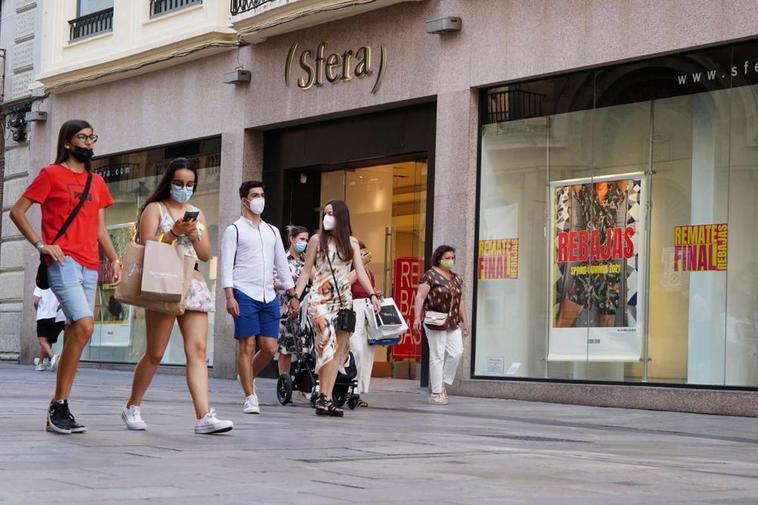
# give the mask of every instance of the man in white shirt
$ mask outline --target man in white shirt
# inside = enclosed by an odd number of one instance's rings
[[[294,283],[291,276],[280,232],[277,228],[262,220],[261,215],[265,206],[265,196],[263,184],[259,181],[246,181],[240,186],[239,193],[242,205],[242,216],[233,224],[227,227],[222,235],[220,276],[226,297],[227,312],[234,317],[235,329],[234,336],[238,343],[237,367],[241,385],[246,397],[243,406],[243,413],[260,414],[259,405],[254,386],[254,374],[260,374],[271,361],[277,349],[280,313],[278,296],[274,289],[274,271],[278,273],[282,286],[290,295],[294,294]],[[289,303],[290,311],[297,311],[299,307],[298,299],[292,297]],[[253,357],[257,342],[260,349]]]
[[[63,330],[65,325],[65,317],[58,300],[50,289],[43,290],[36,286],[33,295],[33,307],[35,308],[37,317],[37,332],[40,349],[39,356],[35,361],[35,370],[38,371],[50,370],[55,371],[59,360],[60,355],[53,353],[51,346],[56,343],[60,334]]]

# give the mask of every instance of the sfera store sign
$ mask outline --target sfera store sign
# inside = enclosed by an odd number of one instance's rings
[[[285,85],[289,87],[293,81],[299,89],[306,90],[322,86],[327,83],[335,85],[352,81],[372,78],[374,83],[370,93],[374,94],[379,90],[387,64],[387,49],[380,45],[378,59],[374,53],[371,46],[362,46],[356,49],[349,49],[338,51],[330,51],[327,42],[321,42],[315,49],[303,48],[296,42],[292,44],[288,53],[285,66]]]

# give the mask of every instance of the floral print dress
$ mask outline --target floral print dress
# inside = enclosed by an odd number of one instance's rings
[[[352,268],[352,260],[343,260],[339,255],[336,248],[333,244],[329,244],[328,253],[334,275],[325,255],[317,254],[315,278],[310,294],[310,299],[308,305],[308,313],[316,334],[316,342],[327,340],[321,351],[316,345],[317,360],[315,369],[317,373],[320,368],[334,358],[337,344],[335,322],[338,311],[342,308],[352,308],[351,284],[348,279],[348,275]]]
[[[186,311],[207,312],[214,312],[215,310],[213,297],[202,275],[197,269],[192,276],[186,297],[185,302]],[[161,218],[159,225],[159,230],[164,234],[171,230],[174,225],[174,221],[167,208],[162,204],[160,204]],[[197,254],[191,241],[188,236],[182,236],[177,238],[176,243],[184,247],[185,255],[197,259]],[[202,237],[205,230],[202,224],[198,222],[198,228]],[[187,210],[192,211],[200,210],[198,208],[188,204]]]

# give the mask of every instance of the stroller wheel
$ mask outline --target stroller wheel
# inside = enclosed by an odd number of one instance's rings
[[[277,398],[281,405],[285,405],[291,401],[293,386],[292,378],[288,373],[284,373],[279,376],[277,383]]]

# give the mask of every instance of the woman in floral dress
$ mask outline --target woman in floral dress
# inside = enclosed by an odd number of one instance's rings
[[[174,324],[178,322],[183,339],[187,363],[186,368],[187,382],[194,405],[196,418],[194,430],[197,434],[221,433],[233,429],[233,422],[216,418],[215,409],[209,408],[207,355],[208,313],[215,310],[211,294],[202,276],[196,271],[192,278],[186,297],[186,310],[180,317],[145,309],[146,349],[135,370],[130,398],[122,412],[122,419],[129,430],[146,430],[146,424],[141,416],[141,403],[166,350]],[[175,242],[184,247],[185,255],[201,261],[208,261],[212,253],[205,216],[202,211],[187,203],[197,190],[197,171],[186,158],[177,158],[170,163],[164,175],[140,212],[138,227],[138,237],[143,244],[148,240]],[[184,220],[185,212],[198,212],[196,219]]]
[[[347,277],[354,265],[358,280],[370,296],[374,310],[378,311],[380,306],[379,298],[372,286],[362,263],[358,240],[352,234],[348,207],[343,200],[332,200],[324,206],[322,228],[319,233],[312,236],[309,242],[304,270],[309,272],[315,267],[315,273],[309,301],[308,310],[316,335],[316,352],[317,356],[316,371],[319,375],[320,395],[316,402],[316,415],[343,416],[343,411],[332,403],[332,393],[342,355],[346,350],[349,333],[338,329],[335,324],[338,312],[342,309],[352,309],[351,284]],[[297,297],[301,296],[308,281],[307,276],[300,276],[295,289]]]

